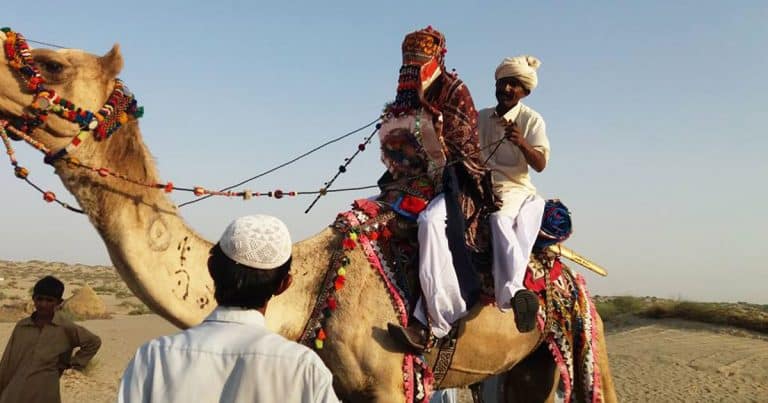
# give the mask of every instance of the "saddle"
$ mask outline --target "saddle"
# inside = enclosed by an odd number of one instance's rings
[[[377,253],[383,264],[392,274],[410,307],[414,306],[420,294],[420,287],[418,277],[419,250],[418,245],[416,216],[423,207],[423,198],[406,196],[395,200],[377,201],[366,199],[355,200],[352,211],[361,219],[361,227],[374,235]],[[566,207],[558,200],[547,200],[542,227],[532,254],[525,280],[525,287],[535,292],[542,292],[546,286],[545,277],[548,271],[550,282],[557,281],[562,271],[562,263],[551,254],[544,251],[547,246],[564,241],[570,234],[570,215]],[[494,286],[491,263],[491,249],[470,252],[477,279],[481,285],[480,301],[487,303],[493,302],[494,294]],[[489,231],[487,220],[481,220],[479,231]]]

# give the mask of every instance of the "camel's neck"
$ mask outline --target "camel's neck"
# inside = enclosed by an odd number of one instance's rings
[[[295,340],[299,338],[317,301],[317,297],[328,269],[331,256],[331,247],[334,243],[335,235],[332,230],[328,229],[315,236],[296,244],[293,248],[293,261],[291,272],[293,279],[293,284],[282,294],[272,299],[267,308],[266,318],[268,326],[290,339]]]
[[[91,171],[69,167],[65,162],[58,162],[57,172],[67,188],[75,197],[106,244],[112,262],[131,290],[154,311],[180,327],[187,327],[199,323],[215,305],[212,281],[206,268],[211,244],[189,228],[177,212],[177,208],[162,190],[133,184],[111,177],[103,178]],[[294,245],[293,285],[282,295],[273,299],[268,308],[267,315],[269,326],[290,338],[299,335],[308,317],[327,266],[329,255],[322,260],[326,250],[323,242],[327,236],[320,236]],[[97,168],[104,167],[144,183],[159,182],[154,162],[142,140],[138,124],[132,121],[104,142],[90,141],[82,145],[75,156],[84,163]]]
[[[206,266],[210,244],[187,226],[177,213],[175,205],[168,199],[162,190],[136,185],[111,177],[103,178],[91,171],[69,167],[65,162],[58,162],[56,171],[69,191],[73,194],[106,244],[112,262],[131,290],[156,312],[175,324],[184,327],[198,323],[213,307],[212,285]],[[79,148],[74,157],[91,166],[108,168],[112,171],[146,183],[158,181],[155,165],[142,140],[137,122],[132,121],[103,142],[89,140]]]

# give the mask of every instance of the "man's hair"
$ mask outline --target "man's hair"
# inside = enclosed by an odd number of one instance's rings
[[[237,307],[248,309],[256,309],[264,307],[269,299],[274,295],[284,278],[288,275],[291,264],[291,258],[278,268],[267,270],[256,269],[237,263],[224,254],[218,243],[212,247],[208,263],[208,270],[214,282],[215,288],[214,296],[218,304],[222,306]]]
[[[33,296],[39,295],[42,296],[47,296],[56,298],[60,300],[62,299],[64,291],[64,284],[58,279],[54,277],[49,275],[44,277],[37,282],[34,286],[33,291]]]

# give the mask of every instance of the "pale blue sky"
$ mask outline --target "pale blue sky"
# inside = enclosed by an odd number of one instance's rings
[[[586,273],[592,293],[647,295],[705,300],[740,300],[768,303],[764,285],[768,220],[765,213],[768,139],[764,125],[768,88],[768,4],[762,2],[667,1],[570,3],[465,2],[290,2],[219,2],[80,2],[76,7],[50,1],[34,7],[16,1],[3,7],[0,25],[9,26],[33,39],[103,53],[119,41],[126,61],[121,76],[147,110],[141,122],[145,140],[158,161],[162,178],[180,185],[222,187],[254,175],[375,118],[386,101],[393,99],[403,34],[431,24],[447,35],[446,63],[466,81],[479,108],[493,105],[493,71],[502,58],[528,52],[541,58],[540,86],[525,102],[545,116],[552,148],[550,165],[533,179],[543,196],[560,198],[572,209],[575,231],[568,245],[606,267],[611,274],[605,279]],[[101,264],[109,262],[104,247],[85,217],[45,204],[39,195],[14,178],[10,169],[0,171],[2,194],[0,260],[34,259]],[[236,216],[257,212],[278,215],[287,222],[297,241],[319,231],[355,198],[366,196],[368,191],[325,197],[309,215],[302,214],[312,197],[277,200],[208,200],[181,210],[190,224],[209,239],[217,239],[224,226]],[[352,152],[366,132],[334,145],[297,164],[246,186],[254,190],[317,190]],[[373,184],[383,170],[375,146],[362,154],[336,183],[341,187]],[[32,172],[32,178],[71,201],[50,168],[42,164],[40,156],[18,144],[21,160]],[[190,199],[185,195],[173,195],[177,203]]]

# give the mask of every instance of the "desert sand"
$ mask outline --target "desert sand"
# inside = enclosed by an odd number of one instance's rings
[[[620,400],[626,402],[768,402],[768,336],[733,328],[672,319],[660,320],[639,320],[608,330],[609,354]],[[61,383],[63,402],[114,402],[121,374],[137,347],[153,337],[175,333],[177,329],[156,315],[150,313],[125,287],[111,268],[43,262],[0,262],[0,346],[4,347],[17,320],[28,312],[29,293],[34,281],[46,274],[56,275],[66,283],[65,297],[70,296],[75,289],[87,285],[94,289],[106,304],[112,318],[78,321],[84,326],[100,336],[104,344],[86,372],[64,376]],[[467,401],[468,394],[463,392],[461,401]]]

